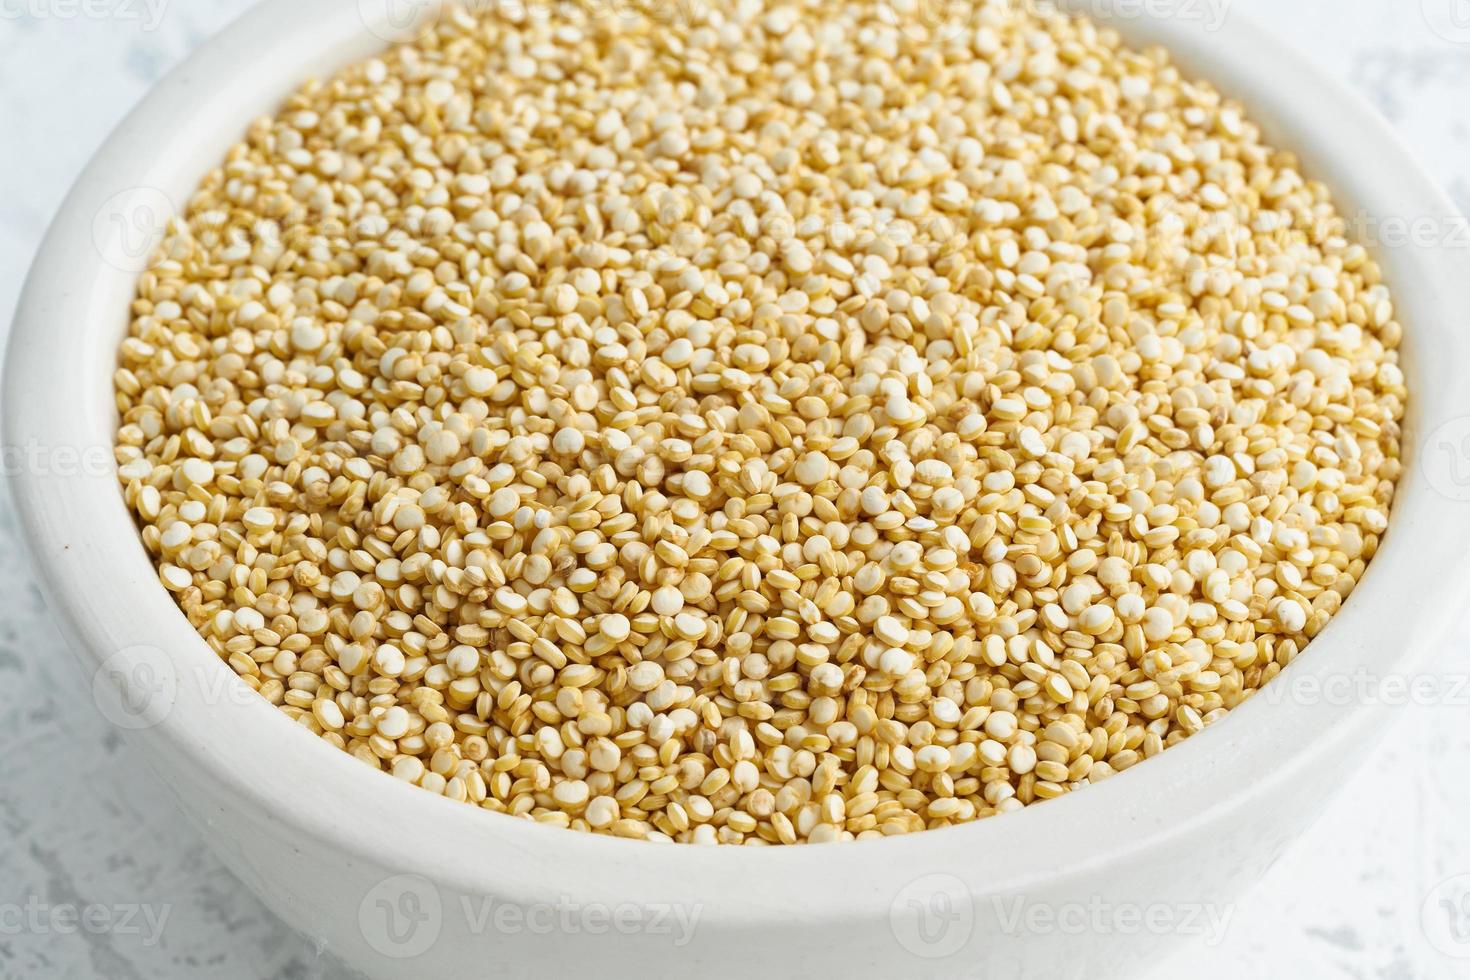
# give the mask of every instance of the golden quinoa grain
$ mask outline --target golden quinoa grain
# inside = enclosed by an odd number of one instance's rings
[[[424,40],[300,89],[206,177],[140,282],[116,377],[118,473],[164,584],[218,656],[302,726],[401,780],[501,813],[618,836],[710,843],[784,844],[897,834],[1005,813],[1121,772],[1221,718],[1295,658],[1353,589],[1384,533],[1396,479],[1405,393],[1391,302],[1377,266],[1315,184],[1209,85],[1184,78],[1160,50],[1132,51],[1094,24],[999,1],[953,6],[954,22],[900,30],[874,1],[691,4],[677,30],[645,10],[561,4],[450,15]]]

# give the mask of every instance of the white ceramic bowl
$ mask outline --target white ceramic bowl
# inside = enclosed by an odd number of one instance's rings
[[[100,150],[60,211],[30,274],[12,336],[5,386],[5,441],[20,464],[15,486],[20,515],[51,610],[90,673],[99,706],[126,730],[227,865],[282,918],[373,976],[667,974],[675,955],[692,975],[1132,976],[1230,904],[1299,835],[1379,734],[1384,711],[1342,685],[1347,678],[1403,679],[1460,607],[1470,535],[1470,507],[1452,471],[1423,465],[1467,434],[1470,270],[1444,228],[1455,226],[1454,210],[1370,109],[1239,17],[1143,16],[1154,4],[1081,3],[1126,14],[1112,19],[1131,44],[1165,43],[1184,66],[1244,101],[1277,142],[1300,152],[1310,173],[1334,186],[1343,210],[1386,232],[1380,252],[1408,331],[1403,353],[1413,402],[1407,424],[1409,459],[1384,546],[1341,613],[1278,684],[1202,734],[1117,778],[1027,811],[923,835],[836,846],[750,849],[658,846],[561,831],[451,803],[377,773],[298,729],[213,657],[157,582],[107,463],[115,421],[110,376],[147,230],[213,166],[251,118],[270,111],[297,83],[380,49],[386,1],[268,0],[206,45],[154,90]],[[1387,230],[1417,223],[1431,232],[1389,242]],[[1198,2],[1162,7],[1205,12],[1221,5]]]

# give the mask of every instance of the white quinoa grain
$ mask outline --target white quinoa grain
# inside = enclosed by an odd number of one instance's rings
[[[1406,400],[1391,293],[1326,192],[1209,85],[1185,79],[1160,50],[1128,51],[1110,31],[1026,4],[957,4],[902,30],[878,0],[755,3],[689,6],[687,25],[567,3],[519,18],[491,5],[291,97],[207,175],[140,282],[116,375],[118,475],[164,585],[218,657],[297,723],[371,766],[459,802],[577,830],[701,844],[839,841],[919,831],[1020,809],[1129,769],[1218,720],[1297,657],[1354,589],[1389,522]]]

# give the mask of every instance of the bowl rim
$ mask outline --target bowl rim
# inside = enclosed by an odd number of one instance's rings
[[[48,464],[11,472],[18,513],[50,609],[94,681],[143,697],[137,672],[119,678],[116,666],[148,663],[174,675],[164,717],[135,733],[170,763],[161,773],[177,792],[213,792],[216,805],[242,799],[308,840],[472,894],[497,893],[528,904],[569,893],[635,903],[696,902],[708,918],[739,925],[778,920],[806,923],[887,915],[890,901],[915,879],[941,873],[958,878],[976,895],[1014,892],[1125,865],[1166,841],[1177,841],[1289,792],[1297,775],[1338,755],[1381,719],[1383,705],[1254,697],[1211,728],[1125,774],[1037,807],[948,829],[830,848],[672,848],[562,830],[459,805],[373,772],[319,739],[306,736],[212,656],[158,583],[110,472],[62,473],[60,452],[111,447],[111,370],[134,276],[104,258],[119,195],[184,194],[238,136],[242,122],[263,112],[299,82],[384,47],[365,5],[329,0],[264,0],[197,51],[153,89],[98,151],[57,214],[29,274],[9,342],[3,398],[5,446],[38,446]],[[1470,505],[1439,491],[1420,461],[1429,433],[1470,415],[1470,386],[1458,384],[1452,365],[1470,362],[1470,337],[1455,328],[1451,310],[1470,308],[1464,253],[1441,241],[1378,249],[1406,328],[1405,361],[1412,399],[1405,429],[1406,464],[1386,540],[1355,594],[1287,675],[1324,681],[1349,669],[1408,676],[1455,615],[1467,583]],[[1209,78],[1329,186],[1338,202],[1373,217],[1458,216],[1454,207],[1365,102],[1234,11],[1216,29],[1142,6],[1125,16],[1108,19],[1131,46],[1164,44],[1190,76]],[[773,887],[768,875],[799,877],[801,889]],[[403,835],[400,828],[432,824],[436,835]],[[105,588],[89,587],[100,567],[108,570]],[[1096,0],[1070,4],[1098,14]]]

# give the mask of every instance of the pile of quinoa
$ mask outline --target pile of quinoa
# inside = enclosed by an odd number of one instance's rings
[[[1128,769],[1221,719],[1298,655],[1347,598],[1380,543],[1400,469],[1401,329],[1378,267],[1317,184],[1210,85],[1183,77],[1162,50],[1132,51],[1095,24],[1003,0],[978,0],[917,21],[872,0],[796,3],[694,0],[668,7],[588,1],[451,10],[423,38],[299,90],[204,178],[141,279],[115,377],[119,476],[161,580],[208,645],[247,684],[309,731],[385,773],[456,800],[562,827],[661,841],[762,844],[847,840],[958,824],[1046,800]]]

